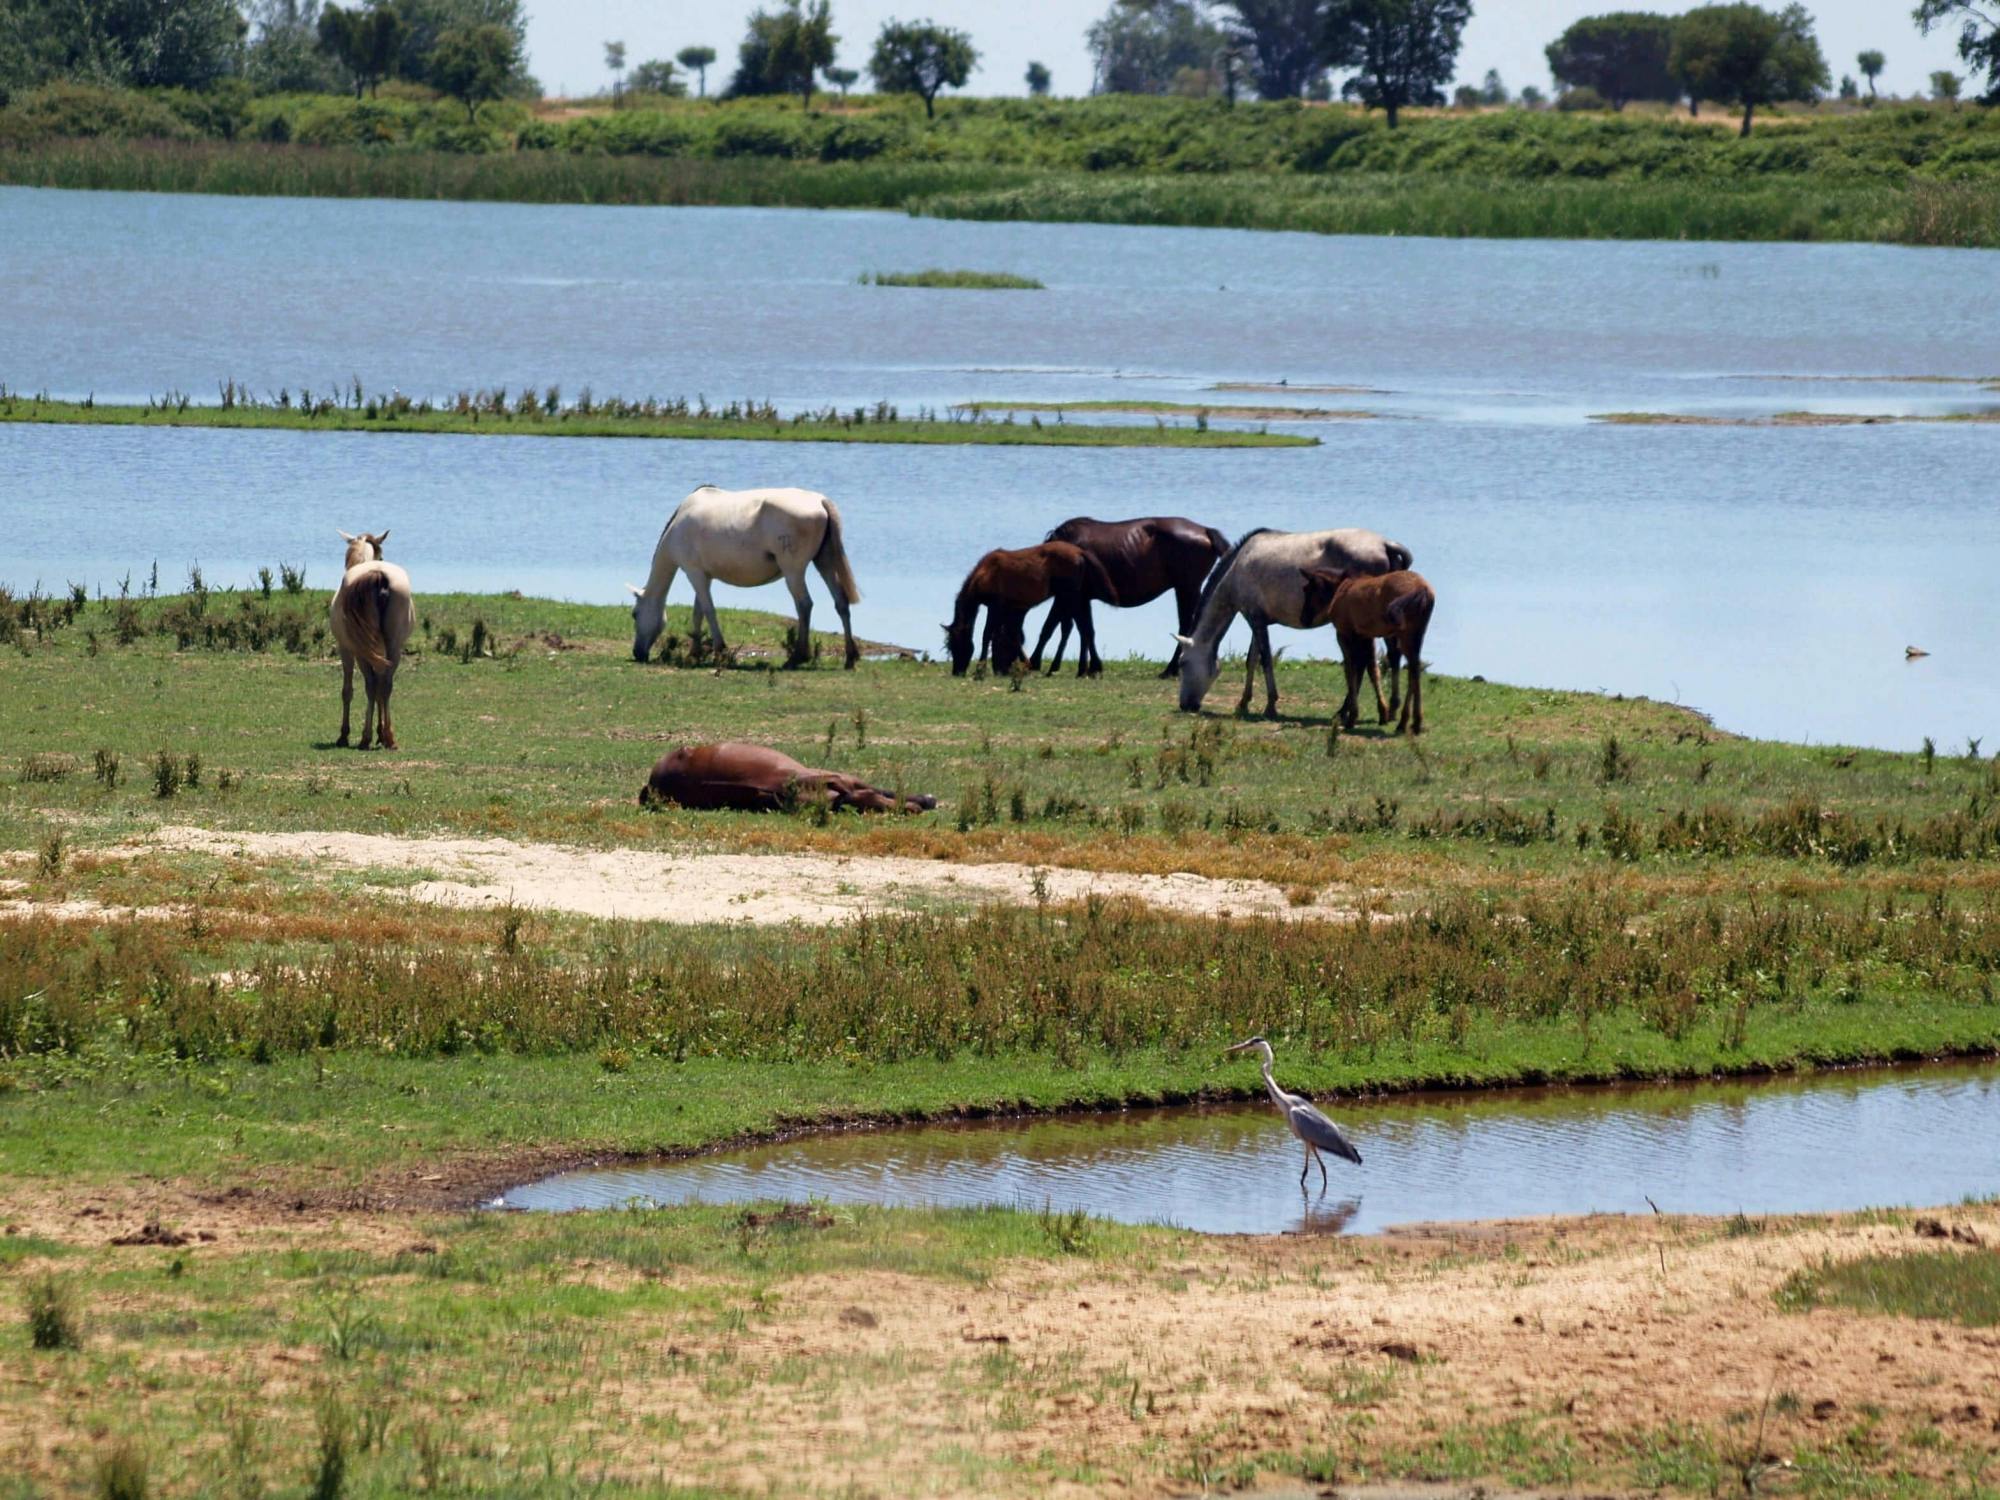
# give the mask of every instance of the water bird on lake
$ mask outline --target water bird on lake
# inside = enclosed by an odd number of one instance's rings
[[[390,709],[394,677],[416,618],[410,581],[405,570],[382,560],[382,546],[390,532],[340,536],[347,542],[343,579],[335,591],[330,606],[332,632],[342,660],[342,721],[337,746],[349,745],[354,666],[358,660],[362,668],[366,698],[364,725],[358,749],[370,750],[379,715],[380,746],[396,749]]]
[[[1913,645],[1906,645],[1905,650],[1906,659],[1914,659],[1926,657],[1931,653],[1921,648]]]
[[[1287,1092],[1277,1084],[1272,1074],[1273,1052],[1267,1040],[1259,1035],[1226,1049],[1226,1054],[1238,1054],[1254,1049],[1261,1053],[1261,1070],[1268,1093],[1292,1133],[1304,1145],[1305,1157],[1300,1180],[1303,1192],[1311,1165],[1317,1162],[1321,1171],[1323,1192],[1327,1184],[1327,1173],[1319,1151],[1329,1151],[1357,1165],[1363,1161],[1361,1155],[1332,1121],[1303,1096]]]
[[[679,747],[658,759],[639,795],[639,806],[674,805],[692,810],[783,811],[818,798],[831,810],[919,812],[934,809],[937,799],[928,795],[903,795],[883,790],[841,772],[807,767],[789,756],[767,747],[737,742]]]
[[[1400,694],[1399,665],[1406,657],[1409,665],[1409,695],[1401,702],[1396,731],[1422,734],[1421,649],[1435,605],[1435,593],[1421,575],[1407,569],[1363,578],[1316,568],[1304,570],[1307,625],[1333,624],[1342,653],[1348,690],[1338,716],[1343,727],[1352,730],[1358,718],[1358,689],[1365,674],[1375,691],[1379,723],[1386,724],[1397,711]],[[1392,695],[1384,704],[1374,640],[1385,639]]]
[[[1272,623],[1307,629],[1302,570],[1318,568],[1349,574],[1382,574],[1410,567],[1411,550],[1372,531],[1352,528],[1310,532],[1284,532],[1261,528],[1246,534],[1217,565],[1205,586],[1193,633],[1174,637],[1186,649],[1180,677],[1179,705],[1184,712],[1197,712],[1217,673],[1220,642],[1239,613],[1249,622],[1252,636],[1239,712],[1248,712],[1259,664],[1263,667],[1267,697],[1265,715],[1276,718],[1277,691],[1269,631]]]
[[[686,572],[695,592],[694,627],[698,632],[704,616],[717,651],[726,649],[710,590],[713,580],[739,587],[755,587],[783,578],[798,610],[789,665],[810,660],[811,599],[803,575],[808,564],[819,572],[832,595],[845,637],[845,667],[852,670],[859,658],[850,620],[850,606],[861,598],[844,548],[841,517],[833,502],[818,492],[788,488],[731,491],[703,484],[686,497],[671,516],[658,541],[646,587],[629,586],[634,598],[634,659],[644,662],[664,626],[666,597],[677,572]]]

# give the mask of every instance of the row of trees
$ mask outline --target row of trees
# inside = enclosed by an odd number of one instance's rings
[[[1330,97],[1332,72],[1353,71],[1341,92],[1387,112],[1392,127],[1401,106],[1443,104],[1472,0],[1115,0],[1087,32],[1098,92],[1219,94],[1233,101],[1244,87],[1265,98]],[[1575,90],[1591,89],[1616,110],[1632,99],[1715,101],[1741,108],[1746,135],[1758,108],[1778,101],[1812,99],[1829,87],[1830,75],[1808,11],[1797,2],[1776,10],[1740,0],[1702,6],[1677,17],[1638,12],[1613,13],[1579,20],[1546,49],[1553,76]],[[1920,0],[1913,17],[1923,31],[1956,23],[1961,56],[1986,70],[1992,96],[2000,95],[2000,28],[1983,0]],[[1872,49],[1856,59],[1872,89],[1884,59]],[[1461,86],[1458,103],[1479,103],[1498,85],[1491,76],[1484,87]],[[1942,97],[1956,78],[1940,73],[1932,85]]]
[[[1800,3],[1774,13],[1750,2],[1702,6],[1675,18],[1648,12],[1620,12],[1579,19],[1545,49],[1552,76],[1562,85],[1591,90],[1617,111],[1633,100],[1688,101],[1694,113],[1705,99],[1742,108],[1742,133],[1748,135],[1757,107],[1782,101],[1814,99],[1830,85],[1829,69],[1814,34],[1813,18]],[[1874,67],[1870,80],[1882,65],[1879,53],[1862,54]]]
[[[235,77],[268,91],[363,92],[394,76],[464,98],[539,92],[524,66],[526,18],[519,0],[361,0],[351,8],[309,0],[251,0],[246,10],[232,0],[0,0],[0,95],[63,78],[116,87],[207,89]]]
[[[818,79],[823,77],[845,91],[861,75],[834,65],[840,38],[833,31],[829,0],[786,0],[780,7],[751,14],[729,90],[732,95],[798,94],[809,108]],[[928,115],[934,115],[936,96],[945,88],[963,87],[980,57],[967,32],[928,21],[906,22],[890,19],[879,30],[866,68],[878,92],[914,94],[922,99]],[[1032,63],[1027,77],[1032,92],[1045,93],[1050,82],[1046,68]]]

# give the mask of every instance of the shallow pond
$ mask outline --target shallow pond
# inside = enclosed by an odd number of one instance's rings
[[[1394,1224],[1599,1211],[1761,1214],[1940,1204],[2000,1191],[2000,1065],[1843,1072],[1777,1080],[1565,1090],[1519,1090],[1340,1102],[1330,1110],[1364,1155],[1360,1167],[1329,1158],[1330,1188],[1299,1190],[1300,1149],[1267,1103],[1160,1109],[838,1133],[672,1162],[574,1171],[507,1192],[501,1206],[533,1210],[600,1208],[625,1204],[807,1199],[900,1206],[1004,1204],[1075,1209],[1131,1223],[1162,1222],[1206,1232],[1372,1232]]]
[[[774,400],[785,408],[891,400],[906,409],[980,399],[1272,402],[1368,409],[1379,420],[1313,423],[1321,448],[1254,452],[1093,451],[0,428],[1,584],[114,586],[158,564],[166,588],[198,561],[211,583],[248,583],[258,565],[304,561],[314,583],[334,572],[333,527],[389,526],[421,589],[511,589],[612,602],[642,569],[670,507],[694,484],[807,483],[842,502],[861,586],[860,632],[933,650],[957,579],[981,549],[1030,541],[1070,514],[1188,513],[1226,530],[1372,525],[1407,543],[1442,597],[1428,652],[1444,672],[1681,700],[1740,732],[1888,746],[2000,744],[2000,677],[1987,668],[2000,623],[2000,511],[1987,494],[2000,427],[1960,424],[1789,429],[1591,424],[1590,413],[1633,410],[1740,417],[1792,409],[1932,415],[2000,404],[1984,376],[2000,343],[2000,254],[1857,246],[1464,242],[1070,225],[959,224],[890,214],[211,198],[0,189],[8,274],[0,298],[0,382],[111,401],[181,389],[209,401],[225,376],[259,391],[366,384],[434,395],[483,385]],[[1049,283],[1043,292],[928,291],[858,286],[860,273],[939,265],[1022,272]],[[1100,621],[1105,652],[1162,653],[1174,618],[1167,601]],[[784,605],[778,588],[724,601]],[[1281,631],[1295,653],[1326,644]]]

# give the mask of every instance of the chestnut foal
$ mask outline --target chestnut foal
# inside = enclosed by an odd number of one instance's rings
[[[1346,672],[1347,693],[1338,715],[1342,726],[1351,730],[1358,719],[1357,696],[1364,672],[1375,690],[1379,723],[1388,724],[1399,688],[1396,675],[1398,657],[1408,658],[1408,696],[1402,700],[1396,730],[1414,735],[1422,733],[1421,650],[1435,604],[1434,591],[1422,576],[1407,569],[1380,575],[1345,574],[1323,569],[1302,569],[1305,586],[1304,622],[1308,627],[1329,623],[1335,628]],[[1390,663],[1392,703],[1384,704],[1374,640],[1386,640]]]

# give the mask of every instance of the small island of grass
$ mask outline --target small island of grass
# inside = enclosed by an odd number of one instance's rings
[[[594,398],[586,391],[567,403],[556,388],[462,392],[440,404],[393,393],[367,396],[358,382],[346,392],[282,391],[259,398],[228,382],[215,404],[200,404],[178,391],[140,403],[114,404],[23,395],[0,386],[0,423],[469,435],[1031,446],[1194,448],[1310,447],[1318,440],[1308,436],[1208,427],[1204,422],[1119,425],[1045,423],[1032,414],[1026,423],[967,410],[905,414],[890,405],[782,413],[768,402],[744,401],[713,408],[706,401]]]
[[[861,284],[882,287],[991,290],[1046,290],[1041,280],[1005,273],[929,268],[913,272],[876,272],[862,274]]]

